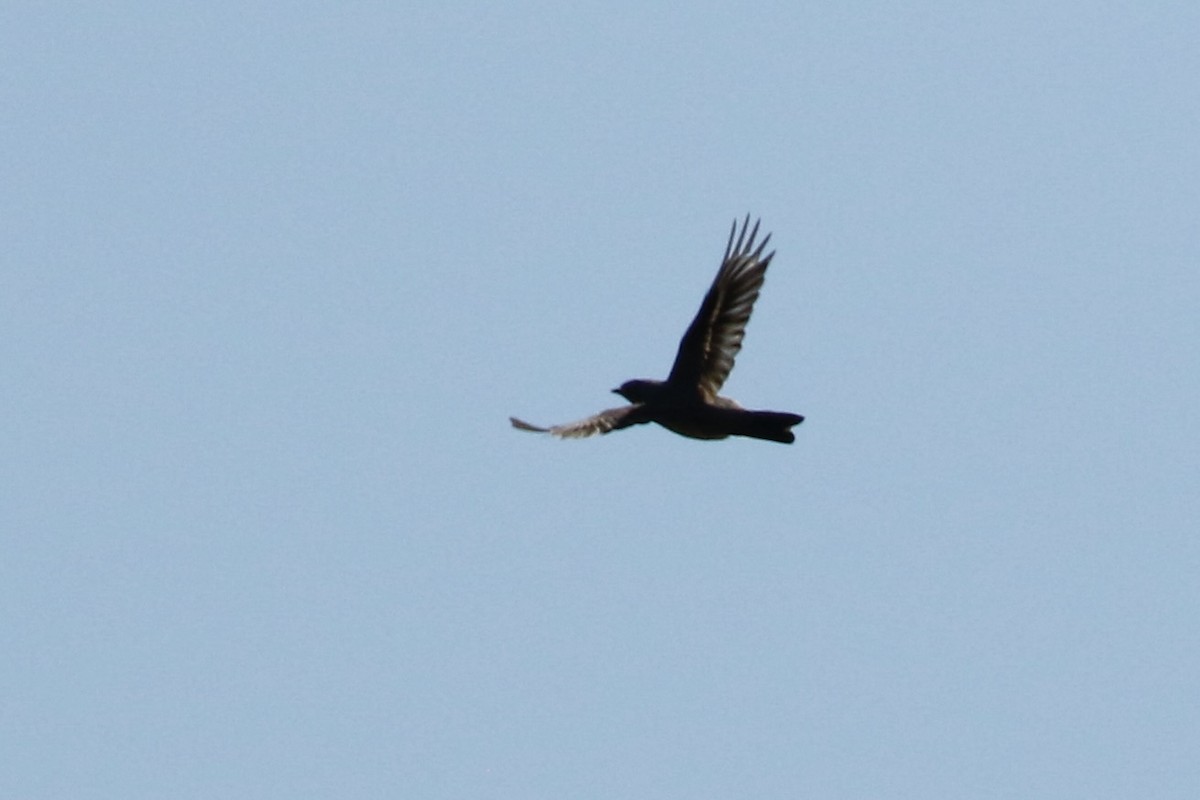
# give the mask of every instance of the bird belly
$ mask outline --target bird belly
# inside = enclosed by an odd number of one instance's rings
[[[703,440],[717,440],[727,438],[731,433],[729,426],[718,410],[705,406],[677,407],[665,409],[654,417],[653,421],[677,434],[691,438]]]

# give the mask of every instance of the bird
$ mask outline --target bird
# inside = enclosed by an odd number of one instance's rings
[[[748,322],[775,251],[763,255],[771,234],[756,243],[761,220],[756,220],[752,229],[748,213],[740,228],[735,218],[720,268],[697,313],[681,339],[673,366],[665,381],[633,378],[611,391],[628,401],[628,405],[605,410],[577,421],[544,428],[510,416],[513,428],[569,439],[582,438],[653,422],[677,434],[696,439],[715,440],[738,436],[789,444],[796,440],[791,428],[805,420],[802,415],[786,412],[745,409],[734,400],[719,395],[740,351]]]

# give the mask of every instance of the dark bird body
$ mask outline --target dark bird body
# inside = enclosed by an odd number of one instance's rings
[[[786,443],[795,441],[791,428],[805,419],[800,415],[784,412],[748,410],[718,394],[733,367],[748,322],[774,252],[762,255],[771,235],[755,246],[759,222],[750,230],[748,215],[739,234],[736,220],[731,231],[723,262],[696,316],[682,338],[672,370],[665,381],[638,379],[627,381],[614,391],[631,404],[608,410],[575,422],[543,428],[510,417],[514,428],[549,433],[564,438],[580,438],[653,421],[678,434],[699,439],[720,439],[736,435]]]

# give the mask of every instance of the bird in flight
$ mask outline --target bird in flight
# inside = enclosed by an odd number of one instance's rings
[[[627,381],[612,391],[627,400],[630,405],[609,409],[581,420],[545,428],[510,416],[511,425],[520,430],[548,433],[561,438],[582,438],[651,422],[688,437],[700,439],[723,439],[729,436],[742,436],[791,444],[796,438],[790,429],[804,420],[804,416],[786,412],[749,410],[718,394],[734,365],[750,317],[775,251],[763,255],[770,233],[755,246],[760,221],[750,228],[748,214],[738,231],[738,220],[734,221],[722,264],[697,314],[681,340],[673,367],[665,381],[638,379]]]

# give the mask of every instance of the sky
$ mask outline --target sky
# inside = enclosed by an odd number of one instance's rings
[[[0,544],[0,796],[16,798],[845,798],[1194,798],[1200,795],[1200,79],[1200,9],[1184,2],[627,4],[132,3],[8,5],[0,15],[0,225]],[[747,406],[803,413],[795,443],[688,440],[651,425],[572,442],[512,430],[507,417],[563,423],[621,403],[609,390],[630,377],[661,378],[719,263],[733,218],[759,216],[777,251],[726,393]]]

